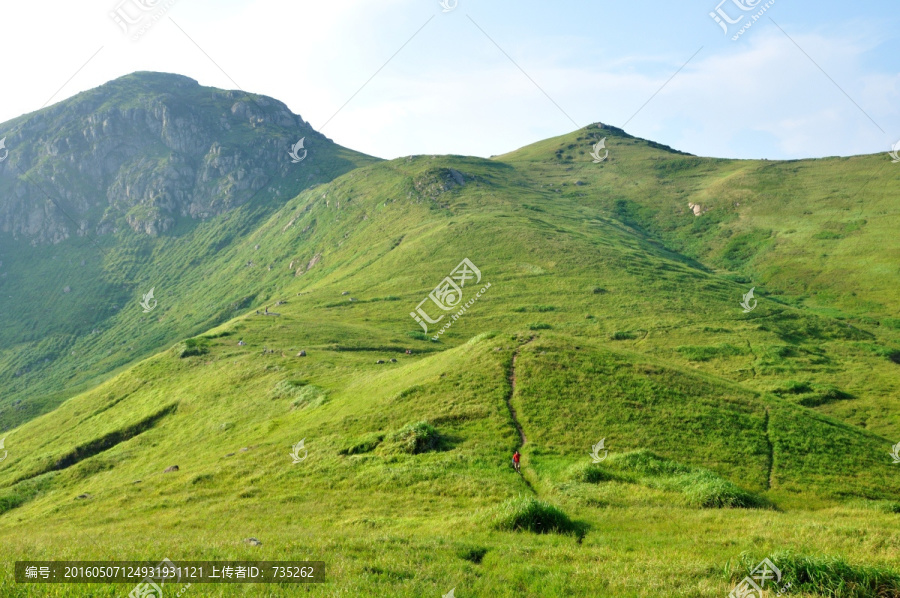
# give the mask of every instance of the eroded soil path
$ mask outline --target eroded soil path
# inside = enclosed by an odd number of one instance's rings
[[[515,395],[517,382],[516,369],[517,362],[521,349],[524,344],[530,343],[534,338],[534,336],[516,349],[512,357],[508,378],[510,383],[510,390],[506,398],[506,404],[508,408],[512,422],[519,436],[519,443],[516,449],[521,453],[527,441],[524,431],[517,417],[516,411],[512,404],[513,395]],[[527,478],[526,479],[520,470],[519,475],[531,491],[536,493],[534,488]]]
[[[527,440],[520,422],[518,421],[516,411],[511,402],[516,390],[516,363],[519,356],[520,349],[517,349],[513,355],[509,374],[510,386],[510,391],[506,398],[506,403],[510,413],[511,418],[520,438],[520,442],[517,449],[521,450],[527,442]]]

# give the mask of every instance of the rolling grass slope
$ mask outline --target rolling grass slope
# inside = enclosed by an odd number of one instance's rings
[[[888,325],[891,297],[863,273],[808,282],[808,288],[840,296],[847,284],[872,284],[873,305],[839,299],[820,304],[766,274],[762,265],[785,259],[760,236],[729,253],[716,245],[726,224],[684,212],[689,195],[714,178],[763,176],[744,163],[694,158],[609,130],[589,128],[494,159],[417,156],[366,166],[294,197],[240,236],[198,259],[199,278],[177,277],[152,314],[128,314],[131,329],[161,339],[189,310],[238,316],[149,357],[6,434],[9,458],[0,465],[0,541],[13,559],[318,559],[328,561],[330,583],[307,589],[317,595],[441,596],[455,587],[456,596],[723,596],[747,573],[746,564],[780,552],[786,575],[807,595],[886,596],[900,594],[897,503],[900,479],[888,453],[900,429],[896,389],[897,330]],[[479,285],[463,287],[464,301],[489,282],[491,287],[435,342],[408,314],[466,256],[483,273]],[[16,585],[8,567],[0,578],[4,596],[121,595],[126,587]],[[192,586],[190,596],[294,596],[289,586]],[[610,161],[595,166],[579,154],[598,135],[609,135]],[[853,587],[832,576],[802,577],[837,562],[853,575]],[[852,177],[888,181],[865,157]],[[755,284],[759,307],[745,314],[738,302]],[[610,456],[596,465],[587,453],[603,437]],[[861,227],[856,241],[878,246],[878,230]],[[302,438],[310,456],[292,465],[291,447]],[[523,476],[513,473],[508,457],[521,446]],[[731,222],[763,228],[736,212]]]

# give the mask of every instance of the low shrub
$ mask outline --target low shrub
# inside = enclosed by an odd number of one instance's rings
[[[352,455],[369,453],[375,449],[384,439],[384,434],[372,433],[352,441],[350,445],[339,451],[339,454],[344,455]]]
[[[790,381],[780,389],[775,391],[778,394],[802,394],[812,392],[812,388],[809,384],[805,382]]]
[[[592,484],[602,482],[614,480],[616,476],[606,469],[595,463],[585,461],[575,465],[569,469],[567,477],[572,481]]]
[[[201,337],[188,339],[178,345],[176,351],[180,359],[193,356],[197,356],[205,354],[209,352],[209,342],[207,338]]]
[[[683,492],[690,506],[701,508],[761,508],[768,506],[762,499],[740,488],[731,482],[722,478],[710,471],[702,470],[674,478],[675,485]]]
[[[802,398],[798,403],[804,406],[811,408],[838,401],[852,399],[853,396],[832,386],[824,386],[817,391],[815,395]]]
[[[637,338],[637,334],[633,332],[625,331],[616,331],[610,335],[610,340],[632,340]]]
[[[573,521],[561,509],[532,497],[519,497],[508,500],[494,508],[488,515],[491,527],[498,530],[513,531],[529,531],[535,533],[551,533],[583,535],[583,526]]]
[[[467,546],[463,546],[458,549],[456,553],[459,558],[476,564],[480,564],[487,553],[488,549],[483,547]]]
[[[436,428],[427,422],[421,421],[416,423],[407,425],[390,435],[386,444],[389,452],[399,452],[409,454],[418,454],[439,449],[441,442],[441,437]]]
[[[234,335],[236,333],[232,330],[224,330],[217,333],[209,333],[201,336],[200,338],[207,339],[214,339],[226,337]]]

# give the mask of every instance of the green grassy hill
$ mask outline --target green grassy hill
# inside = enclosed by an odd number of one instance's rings
[[[242,263],[249,272],[238,274],[220,257],[294,195],[377,159],[337,145],[288,110],[281,102],[261,95],[203,87],[193,80],[179,75],[142,72],[129,75],[39,111],[0,125],[11,151],[0,167],[0,388],[0,430],[7,430],[48,410],[111,373],[183,337],[196,334],[229,319],[251,304],[267,285],[259,271],[268,269],[254,254]],[[226,293],[209,302],[205,292],[214,264],[234,276]],[[294,165],[287,152],[302,135],[309,151],[303,161]],[[138,303],[152,288],[160,310],[145,315]]]
[[[245,227],[239,210],[149,253],[116,249],[104,263],[156,268],[159,306],[147,315],[131,300],[114,332],[117,343],[141,334],[146,350],[190,325],[197,334],[139,361],[5,435],[9,457],[0,464],[0,537],[7,559],[311,559],[327,561],[329,583],[302,591],[323,596],[479,596],[724,596],[765,556],[777,561],[797,596],[900,596],[900,478],[888,452],[900,438],[896,272],[888,234],[897,221],[887,199],[898,177],[881,156],[785,163],[697,159],[610,128],[591,127],[490,160],[455,156],[418,156],[366,165],[299,194]],[[437,334],[449,316],[425,332],[409,314],[465,257],[479,268],[482,280],[463,286],[462,306],[484,291],[445,332]],[[9,566],[0,577],[4,596],[120,596],[131,588],[98,585],[48,586],[14,584]],[[289,596],[298,592],[288,586],[192,586],[188,596]],[[595,165],[585,153],[604,136],[610,159]],[[753,286],[759,306],[745,314],[739,302]],[[302,439],[309,457],[293,464],[290,449]],[[607,457],[595,465],[588,453],[603,438]],[[524,454],[521,477],[508,460],[516,448]],[[849,214],[838,206],[853,196]]]

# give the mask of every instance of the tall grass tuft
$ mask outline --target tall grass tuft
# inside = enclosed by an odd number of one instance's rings
[[[529,531],[535,533],[550,533],[584,535],[584,525],[573,521],[560,509],[550,504],[531,497],[520,497],[505,501],[496,507],[489,513],[488,518],[490,525],[493,529],[509,531]]]
[[[608,470],[592,462],[581,462],[569,468],[567,476],[571,481],[593,484],[617,479],[617,477]]]
[[[681,490],[685,496],[689,505],[701,508],[763,508],[769,506],[763,499],[744,490],[730,482],[709,471],[702,470],[675,477],[673,480],[677,488]]]
[[[428,422],[422,421],[407,425],[390,435],[386,443],[388,452],[400,452],[408,454],[418,454],[439,449],[442,439],[437,429]]]
[[[705,469],[688,466],[662,458],[649,451],[643,450],[613,456],[605,463],[611,469],[623,472],[626,476],[647,486],[682,493],[688,506],[700,508],[770,508],[770,504],[762,498],[744,490],[713,472]]]
[[[849,563],[841,557],[825,555],[801,555],[789,550],[773,554],[770,558],[782,573],[782,580],[776,585],[783,587],[790,583],[789,593],[803,593],[840,598],[900,598],[900,573],[890,568],[882,566],[857,565]],[[746,554],[741,558],[741,566],[731,574],[732,579],[737,579],[750,572],[761,560]]]

